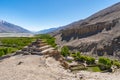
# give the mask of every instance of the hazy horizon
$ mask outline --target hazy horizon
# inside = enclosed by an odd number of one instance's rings
[[[70,23],[78,20],[83,19],[97,12],[98,11],[110,6],[120,1],[120,0],[93,0],[95,1],[85,0],[81,1],[81,0],[47,0],[0,0],[0,10],[1,16],[0,14],[0,19],[20,26],[31,31],[37,31],[50,28],[58,27],[66,25]]]

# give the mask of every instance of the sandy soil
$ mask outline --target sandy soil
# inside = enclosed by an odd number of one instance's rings
[[[50,57],[46,59],[44,56],[33,55],[29,55],[21,56],[23,55],[19,55],[6,59],[4,59],[4,60],[0,62],[0,80],[72,80],[70,79],[75,80],[77,80],[73,74],[68,72],[66,71],[68,70],[64,70],[62,66],[60,66],[60,63],[56,61],[52,58]]]
[[[118,71],[114,73],[102,73],[96,72],[98,73],[93,72],[81,71],[77,73],[72,73],[68,70],[65,70],[60,64],[60,63],[51,57],[45,58],[45,56],[31,55],[15,55],[17,56],[13,56],[0,61],[0,80],[119,80],[120,76],[120,71]]]

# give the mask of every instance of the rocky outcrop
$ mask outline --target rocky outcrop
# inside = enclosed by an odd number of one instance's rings
[[[115,19],[111,21],[104,22],[100,22],[95,24],[88,25],[87,23],[81,24],[83,25],[78,28],[75,28],[64,30],[61,32],[61,41],[60,40],[56,43],[61,44],[61,46],[67,45],[70,49],[74,51],[75,50],[85,53],[94,54],[100,56],[109,56],[107,55],[120,59],[120,18],[116,18],[118,19]],[[56,38],[57,40],[60,39],[60,38]]]
[[[114,26],[115,28],[115,26],[118,22],[119,19],[115,19],[115,20],[105,22],[101,22],[94,24],[88,25],[83,25],[87,23],[85,23],[81,24],[79,28],[66,29],[66,30],[61,31],[62,35],[61,34],[62,40],[67,40],[68,41],[72,38],[76,39],[77,38],[82,38],[92,35],[96,34],[104,30],[108,31],[112,29]]]
[[[99,56],[105,56],[110,55],[119,59],[120,59],[120,36],[119,36],[117,37],[116,37],[111,40],[107,40],[103,39],[105,40],[101,40],[98,42],[88,42],[84,43],[86,42],[81,43],[77,46],[76,47],[69,45],[68,47],[72,50],[79,50],[80,52],[92,54],[97,54]]]

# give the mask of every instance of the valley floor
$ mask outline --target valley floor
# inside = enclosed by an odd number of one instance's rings
[[[29,33],[0,33],[0,37],[33,37],[34,35],[35,34]]]
[[[60,63],[53,58],[51,57],[46,58],[45,56],[33,55],[15,55],[17,56],[13,56],[9,58],[4,59],[0,61],[0,80],[119,80],[120,76],[120,71],[118,71],[114,73],[105,73],[93,72],[81,71],[76,73],[72,73],[68,70],[65,70],[60,64]]]

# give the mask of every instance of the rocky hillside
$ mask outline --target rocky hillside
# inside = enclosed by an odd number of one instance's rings
[[[56,41],[60,46],[67,45],[72,50],[78,50],[84,53],[95,54],[99,55],[100,56],[107,55],[111,55],[120,58],[120,2],[116,4],[98,12],[87,18],[86,19],[75,22],[64,27],[65,28],[59,31],[60,32],[56,31],[54,34],[57,40]]]
[[[1,20],[0,23],[0,33],[29,33],[31,32],[19,26],[9,23],[5,21]]]

